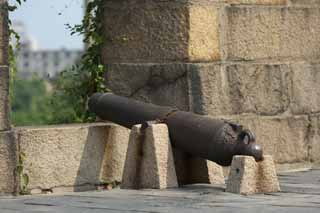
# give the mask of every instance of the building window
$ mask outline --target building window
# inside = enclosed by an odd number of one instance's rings
[[[29,52],[24,52],[23,55],[24,58],[28,58],[29,56]]]
[[[42,54],[42,58],[46,58],[47,56],[47,52],[43,52]]]
[[[66,53],[65,51],[65,57],[68,58],[69,58],[71,54],[70,53],[68,50]]]

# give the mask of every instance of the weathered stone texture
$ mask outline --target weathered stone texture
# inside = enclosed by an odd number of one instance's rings
[[[213,116],[241,114],[246,113],[271,116],[278,115],[285,113],[292,113],[298,115],[308,113],[315,113],[320,111],[320,93],[318,88],[320,84],[320,66],[317,64],[303,63],[281,64],[244,64],[192,63],[190,64],[111,64],[107,66],[108,72],[106,73],[107,85],[116,94],[134,98],[136,99],[161,105],[167,105],[176,107],[182,110],[190,110],[200,114],[207,114]]]
[[[262,143],[267,153],[275,154],[276,163],[291,163],[317,159],[316,153],[320,147],[316,118],[316,114],[320,112],[320,67],[318,61],[320,57],[320,14],[319,1],[293,0],[217,0],[129,1],[112,1],[106,1],[106,38],[104,61],[107,65],[106,81],[108,86],[114,93],[136,99],[161,105],[167,105],[209,116],[232,118],[250,126],[258,134],[258,142]],[[183,173],[188,172],[183,170],[178,172],[178,178],[184,177]]]
[[[16,178],[15,172],[17,160],[17,148],[16,144],[14,140],[14,136],[13,132],[9,131],[7,132],[0,132],[0,194],[5,193],[12,193],[16,192],[17,181]]]
[[[225,184],[225,182],[222,167],[214,162],[199,158],[192,157],[194,158],[189,158],[185,163],[186,168],[188,172],[187,175],[187,182],[184,184],[195,184],[199,183],[216,184]]]
[[[318,0],[289,0],[292,5],[299,5],[306,6],[304,5],[315,6],[320,6],[320,1]]]
[[[308,146],[309,150],[309,159],[313,162],[320,162],[320,121],[320,114],[310,115],[310,121],[311,123],[309,127],[310,129],[309,135],[308,136],[309,142]]]
[[[7,65],[8,63],[8,22],[7,24],[8,18],[8,13],[6,8],[7,2],[6,0],[1,0],[0,3],[0,65]]]
[[[289,70],[286,65],[256,65],[252,64],[246,65],[240,64],[230,65],[208,64],[189,65],[194,68],[189,71],[190,99],[191,109],[200,114],[208,114],[213,116],[218,115],[249,113],[268,115],[275,115],[286,111],[289,104],[289,97],[287,81],[286,80]]]
[[[162,105],[169,105],[177,107],[183,110],[190,110],[200,114],[234,119],[247,126],[257,134],[258,142],[262,144],[267,154],[274,154],[276,163],[290,163],[306,161],[310,158],[308,137],[310,123],[307,114],[318,112],[320,96],[317,89],[320,84],[318,77],[319,69],[317,64],[300,63],[267,65],[263,64],[220,64],[216,63],[198,64],[168,64],[154,65],[137,64],[133,65],[127,64],[118,64],[110,65],[107,75],[108,83],[116,94],[132,97],[140,100]],[[180,168],[177,172],[180,179],[186,171]],[[172,89],[164,91],[166,82],[170,82]],[[161,91],[160,95],[149,91]],[[142,77],[137,81],[136,76]],[[179,182],[186,182],[186,180],[179,180]],[[144,94],[139,97],[135,94]],[[180,81],[184,84],[176,84]]]
[[[229,178],[228,178],[226,191],[239,194],[244,194],[246,195],[258,193],[265,193],[276,192],[280,191],[279,181],[278,180],[275,167],[273,160],[271,156],[265,156],[263,161],[257,163],[253,157],[245,156],[234,156],[231,167],[230,172]]]
[[[175,148],[173,148],[174,159],[178,182],[180,186],[190,184],[197,184],[201,183],[210,184],[225,184],[224,177],[222,167],[215,163],[201,158],[194,157],[186,153]]]
[[[119,145],[127,142],[122,140],[126,140],[125,136],[119,137],[114,137],[110,136],[114,127],[110,128],[109,124],[85,124],[83,125],[74,125],[46,127],[32,128],[22,128],[16,129],[17,138],[20,148],[20,152],[23,152],[26,156],[24,163],[24,171],[29,177],[30,181],[28,187],[30,189],[38,188],[43,189],[48,189],[61,186],[77,186],[87,184],[98,184],[103,182],[101,175],[104,174],[105,159],[106,154],[110,154],[110,151],[106,153],[106,145],[109,141],[110,137],[117,141]],[[112,159],[120,159],[124,154],[123,152],[118,158],[114,152]],[[110,143],[114,144],[115,140]]]
[[[286,4],[288,0],[224,0],[228,3],[233,4],[254,4],[261,5],[259,4],[264,5],[284,5]]]
[[[128,145],[129,140],[130,130],[126,128],[115,125],[111,125],[109,126],[107,142],[105,150],[105,156],[102,165],[103,171],[102,169],[101,180],[108,183],[116,181],[121,183],[122,179],[123,171],[126,157]]]
[[[7,130],[10,128],[9,119],[9,71],[8,67],[4,66],[0,66],[0,131]]]
[[[167,126],[164,124],[154,124],[141,131],[141,125],[137,125],[132,128],[125,165],[123,176],[122,188],[135,189],[152,188],[161,189],[173,187],[177,187],[178,185],[171,145]]]
[[[290,66],[292,74],[290,75],[292,87],[291,101],[291,109],[294,114],[300,114],[315,113],[320,112],[320,64],[315,64],[301,63],[299,64],[292,65]]]
[[[186,77],[186,65],[182,64],[109,64],[107,67],[108,72],[106,72],[106,83],[108,86],[115,94],[134,98],[139,100],[156,104],[173,106],[188,111],[189,101],[187,93],[188,87],[188,83]]]
[[[219,10],[213,5],[204,5],[198,4],[189,6],[189,18],[188,45],[187,43],[189,54],[188,52],[188,57],[190,61],[212,61],[221,59],[220,51],[219,28]]]
[[[320,8],[280,7],[241,7],[234,6],[226,8],[227,18],[227,59],[232,60],[242,60],[283,59],[294,59],[299,58],[309,60],[314,59],[318,59],[320,55],[320,37],[318,36],[320,32]]]
[[[105,37],[105,49],[103,52],[104,61],[108,63],[131,62],[139,62],[188,61],[210,61],[220,59],[218,28],[218,24],[219,9],[215,7],[214,2],[206,1],[189,1],[185,0],[163,1],[152,0],[148,1],[123,1],[114,0],[105,2],[106,13],[104,17]]]

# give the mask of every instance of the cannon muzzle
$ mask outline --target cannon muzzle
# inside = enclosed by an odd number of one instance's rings
[[[174,147],[180,150],[188,153],[193,156],[199,157],[213,161],[223,166],[229,166],[234,155],[244,155],[253,156],[258,161],[263,160],[263,155],[261,147],[256,143],[254,134],[250,131],[237,124],[224,120],[214,119],[189,112],[182,111],[169,107],[159,106],[152,104],[140,102],[127,98],[115,95],[111,93],[96,93],[89,99],[89,110],[94,113],[102,119],[110,121],[131,129],[133,125],[140,124],[150,121],[156,121],[167,124],[171,142]]]

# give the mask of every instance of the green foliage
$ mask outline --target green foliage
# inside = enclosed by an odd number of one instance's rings
[[[17,71],[17,67],[15,51],[19,51],[20,47],[20,37],[17,32],[14,31],[12,27],[12,22],[9,18],[8,20],[9,34],[9,40],[10,40],[9,45],[9,49],[8,50],[9,54],[9,59],[10,79],[10,88],[11,94],[10,92],[10,97],[12,100],[12,94],[14,81]],[[17,5],[6,5],[9,7],[7,8],[9,12],[13,12],[18,8]],[[22,0],[16,0],[16,3],[21,6],[22,2],[26,2],[26,0],[20,1]],[[15,46],[13,46],[11,40],[15,39]]]
[[[86,9],[85,15],[81,24],[73,26],[67,25],[67,28],[71,30],[71,35],[78,34],[84,36],[84,41],[87,45],[86,51],[78,63],[69,69],[62,71],[55,81],[51,82],[53,87],[53,94],[46,94],[44,82],[39,79],[35,78],[31,80],[23,80],[19,79],[15,80],[16,66],[16,60],[14,50],[18,51],[19,47],[19,35],[12,30],[10,21],[10,35],[17,40],[17,47],[10,46],[11,92],[12,106],[12,123],[15,125],[29,125],[52,124],[82,122],[89,122],[95,120],[95,116],[89,113],[87,106],[88,98],[95,92],[106,92],[103,76],[105,72],[105,68],[103,64],[101,56],[103,44],[103,25],[101,21],[103,18],[103,0],[89,0]],[[17,9],[17,6],[9,6],[10,11]],[[17,0],[17,5],[21,5],[22,2],[27,0]]]
[[[103,0],[90,0],[87,5],[85,15],[81,24],[73,26],[67,25],[67,26],[71,31],[71,35],[75,34],[84,35],[84,42],[88,45],[86,50],[79,63],[74,66],[70,69],[64,71],[60,74],[56,89],[58,96],[63,96],[73,101],[75,109],[74,109],[77,119],[83,122],[93,121],[95,119],[94,115],[90,114],[87,108],[87,102],[89,97],[96,92],[105,92],[106,90],[103,77],[105,70],[101,56],[103,44],[103,25],[101,21],[103,18]]]
[[[78,118],[75,110],[74,103],[76,102],[76,98],[68,97],[62,92],[57,91],[53,93],[49,92],[56,86],[52,82],[48,82],[39,78],[35,76],[30,80],[22,79],[17,78],[13,86],[12,101],[11,107],[12,111],[11,120],[13,125],[17,126],[36,125],[57,124],[62,123],[66,123],[81,122],[82,120]]]
[[[14,126],[28,125],[35,125],[46,124],[51,121],[51,109],[49,103],[50,98],[46,91],[46,86],[43,80],[35,77],[33,79],[29,80],[16,79],[13,85],[13,88],[11,104],[12,111],[11,116],[11,120]]]
[[[30,194],[29,189],[28,191],[29,178],[28,174],[24,172],[24,162],[26,158],[26,156],[24,152],[19,152],[19,158],[16,168],[16,172],[18,173],[20,180],[20,188],[19,192],[21,195],[25,195]]]

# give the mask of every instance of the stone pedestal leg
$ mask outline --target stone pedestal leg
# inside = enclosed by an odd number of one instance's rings
[[[191,156],[179,150],[174,149],[174,154],[176,171],[179,185],[194,184],[200,183],[213,184],[225,184],[224,177],[222,167],[215,163],[204,159]]]
[[[124,164],[126,159],[126,154],[128,146],[129,137],[130,131],[126,128],[116,125],[111,125],[108,130],[108,138],[105,150],[105,157],[103,161],[102,167],[103,169],[101,173],[101,179],[107,183],[112,183],[119,182],[119,184],[122,180]]]
[[[178,185],[171,146],[167,126],[164,124],[152,124],[142,129],[140,124],[133,127],[130,136],[125,165],[123,173],[123,178],[121,188],[132,189],[150,188],[161,189],[173,187],[177,187]]]
[[[248,194],[276,192],[280,191],[279,181],[278,180],[274,163],[272,157],[267,154],[262,162],[256,162],[253,157],[245,156],[234,156],[232,163],[230,173],[227,183],[227,187],[226,192],[249,195]]]

